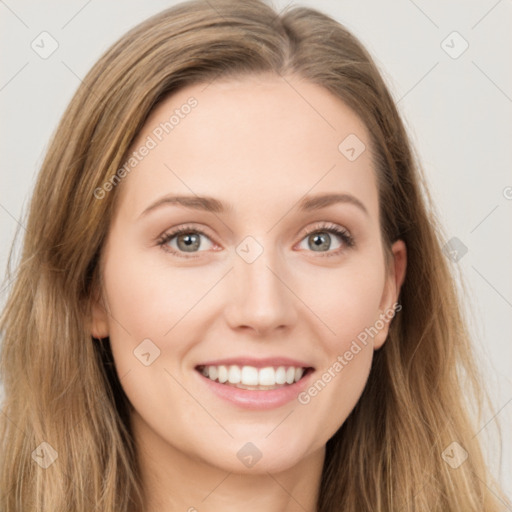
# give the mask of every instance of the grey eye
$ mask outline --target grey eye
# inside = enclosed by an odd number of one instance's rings
[[[210,249],[213,245],[209,238],[204,234],[190,230],[190,231],[176,233],[173,235],[169,235],[168,240],[164,243],[177,252],[183,252],[187,253],[200,252]],[[205,240],[207,241],[206,246],[205,245]]]
[[[326,252],[335,249],[340,248],[342,244],[339,241],[337,246],[332,247],[333,241],[333,236],[326,231],[317,231],[306,236],[301,244],[302,245],[306,240],[307,244],[307,247],[301,247],[301,248],[314,251],[315,252]],[[340,238],[339,234],[334,236],[339,238]]]
[[[180,235],[176,238],[177,242],[178,248],[186,252],[193,252],[200,247],[200,235],[196,233],[192,233],[190,234],[186,234]]]

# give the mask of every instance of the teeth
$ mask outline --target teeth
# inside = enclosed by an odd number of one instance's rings
[[[286,380],[286,372],[285,368],[281,366],[282,367],[279,367],[275,373],[275,383],[278,384],[285,384]]]
[[[248,366],[243,366],[241,373],[241,382],[246,385],[259,385],[259,373],[257,368]]]
[[[227,382],[228,378],[228,369],[223,365],[222,365],[218,367],[218,379],[220,383],[224,383]]]
[[[222,365],[217,366],[204,366],[200,370],[203,375],[214,381],[242,386],[272,387],[276,386],[289,385],[300,380],[304,373],[304,368],[300,367],[288,367],[280,366],[275,368],[271,367],[258,368],[250,366],[246,366],[230,365],[229,367]]]
[[[259,380],[258,384],[266,386],[272,386],[276,384],[276,371],[271,367],[264,367],[259,370]],[[279,372],[279,367],[278,370]]]
[[[234,365],[233,365],[229,367],[228,376],[228,382],[232,384],[236,384],[241,382],[241,371],[239,367]],[[211,374],[212,375],[211,380],[215,380],[216,376],[214,376],[216,368],[215,366],[209,366],[209,379]],[[211,373],[212,371],[213,369],[213,374]]]

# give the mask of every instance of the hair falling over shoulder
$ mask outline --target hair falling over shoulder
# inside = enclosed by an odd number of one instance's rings
[[[292,7],[279,14],[261,0],[199,0],[179,4],[152,17],[129,31],[101,57],[84,79],[60,121],[41,168],[28,213],[22,253],[1,320],[2,337],[0,367],[5,396],[0,417],[0,512],[141,512],[144,502],[128,414],[129,406],[113,367],[108,338],[94,344],[89,329],[91,292],[98,277],[98,260],[115,206],[116,188],[99,201],[94,192],[121,168],[131,144],[154,107],[169,94],[192,83],[207,82],[219,77],[264,73],[297,76],[326,88],[354,110],[370,130],[377,170],[382,236],[388,248],[398,237],[406,242],[409,266],[400,297],[401,311],[392,321],[388,340],[375,355],[367,385],[356,407],[328,443],[317,510],[321,512],[413,512],[498,512],[508,502],[488,469],[476,433],[489,398],[479,374],[450,267],[440,249],[439,230],[432,213],[428,193],[398,111],[371,57],[354,36],[336,21],[310,8]],[[455,469],[444,461],[441,453],[455,442],[467,452],[467,459]],[[36,462],[43,450],[53,461],[46,468]]]

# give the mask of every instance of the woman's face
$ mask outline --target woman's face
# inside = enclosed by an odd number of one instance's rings
[[[132,406],[133,427],[139,440],[156,457],[180,456],[235,472],[282,471],[321,451],[355,406],[367,381],[374,351],[383,345],[405,270],[405,247],[400,241],[393,246],[394,262],[386,268],[379,223],[378,195],[368,133],[364,125],[346,105],[319,86],[291,77],[260,76],[189,86],[163,101],[153,112],[133,146],[134,155],[119,185],[119,202],[102,256],[102,306],[94,306],[92,334],[97,337],[109,336],[119,377]]]

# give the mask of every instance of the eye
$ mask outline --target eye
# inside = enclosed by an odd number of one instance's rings
[[[157,243],[165,250],[181,257],[195,257],[193,256],[187,256],[186,253],[192,254],[199,252],[199,248],[205,245],[202,241],[202,238],[206,238],[209,242],[204,250],[207,250],[212,248],[213,243],[207,235],[199,229],[184,226],[163,234],[160,238]]]
[[[347,230],[336,225],[332,224],[323,224],[325,225],[315,226],[313,229],[307,230],[306,236],[302,239],[300,248],[304,248],[302,245],[306,242],[306,250],[310,249],[314,252],[323,253],[319,256],[333,256],[338,255],[346,249],[354,246],[354,239]],[[332,234],[339,240],[338,245],[334,248],[332,247],[333,239]]]
[[[211,250],[214,244],[208,235],[201,230],[190,226],[182,226],[164,234],[159,238],[157,243],[162,249],[179,257],[189,258],[193,258],[195,253]],[[325,224],[306,230],[306,236],[301,240],[301,245],[305,242],[307,245],[306,250],[310,250],[314,252],[320,253],[319,256],[335,256],[340,254],[346,249],[354,246],[354,239],[346,229],[333,224]],[[338,243],[336,247],[332,248],[333,238],[338,239]],[[204,248],[203,238],[209,241]]]

